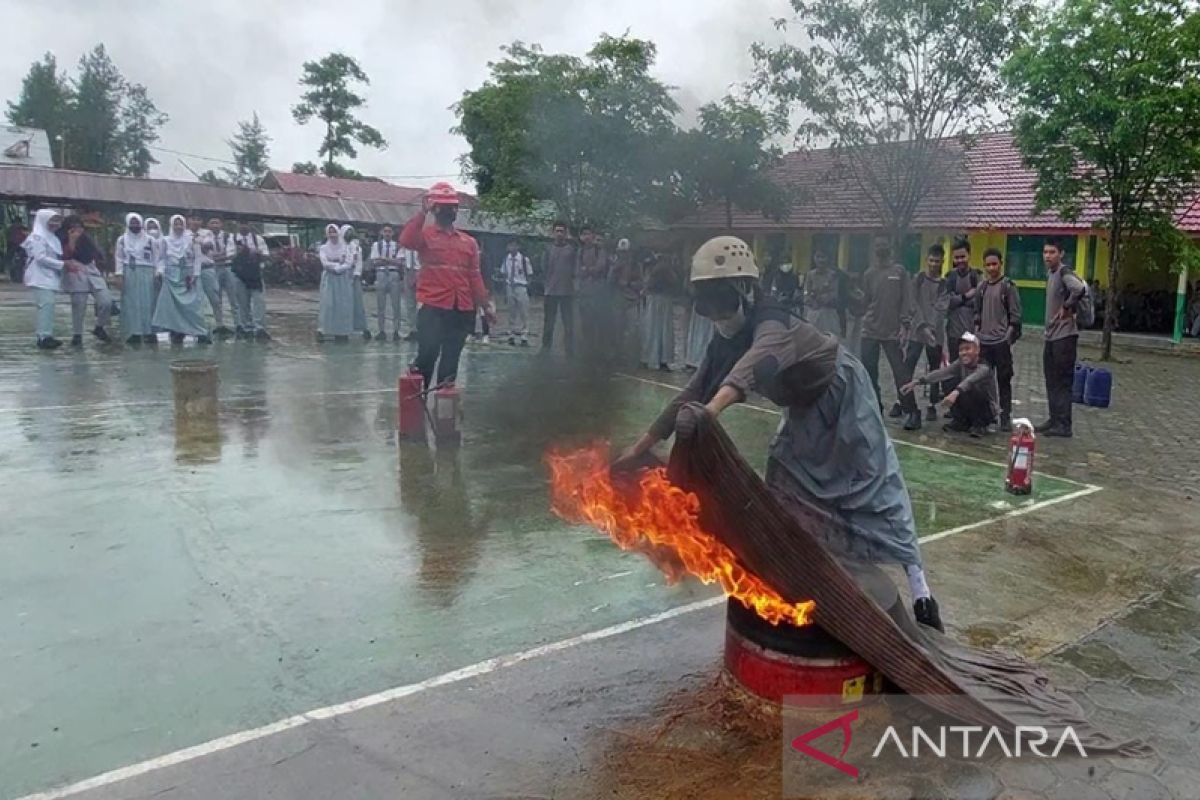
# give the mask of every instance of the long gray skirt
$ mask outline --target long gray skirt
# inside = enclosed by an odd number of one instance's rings
[[[353,291],[352,282],[355,278],[349,273],[337,274],[327,270],[322,273],[320,288],[320,295],[318,325],[318,332],[326,336],[349,336],[353,330]]]
[[[715,328],[711,320],[697,313],[693,307],[690,316],[685,362],[688,367],[698,368],[702,362],[709,345],[713,337]]]
[[[674,360],[675,350],[673,312],[674,306],[673,299],[668,295],[650,294],[646,297],[642,320],[642,335],[641,362],[651,368],[670,363]]]
[[[844,349],[839,349],[834,382],[811,408],[788,408],[769,450],[766,482],[783,505],[808,503],[843,519],[847,527],[829,526],[825,533],[828,545],[840,555],[862,561],[916,565],[922,564],[910,497],[894,449],[879,411],[874,390],[863,365]]]
[[[152,318],[154,327],[178,334],[201,336],[207,336],[209,332],[203,309],[203,303],[199,277],[195,277],[189,289],[185,278],[192,274],[190,268],[180,265],[168,265],[165,270],[161,287],[158,296],[158,302]]]
[[[351,275],[353,299],[353,318],[352,322],[354,332],[361,332],[369,329],[369,324],[365,309],[365,304],[362,277]]]
[[[155,299],[155,268],[151,266],[136,265],[124,267],[120,321],[123,336],[147,336],[153,333],[153,319]]]

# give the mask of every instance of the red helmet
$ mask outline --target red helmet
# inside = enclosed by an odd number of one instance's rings
[[[438,182],[433,185],[426,194],[427,199],[431,205],[458,205],[460,201],[458,192],[448,182]]]

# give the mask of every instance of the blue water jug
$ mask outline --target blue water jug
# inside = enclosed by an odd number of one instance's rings
[[[1093,368],[1086,364],[1076,363],[1074,373],[1072,394],[1074,403],[1084,403],[1085,388],[1090,374]]]
[[[1086,380],[1086,385],[1084,393],[1084,401],[1087,405],[1102,408],[1108,408],[1110,404],[1113,381],[1113,375],[1109,370],[1101,368],[1093,368]]]

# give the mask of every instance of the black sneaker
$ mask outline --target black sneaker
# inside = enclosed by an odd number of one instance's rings
[[[170,340],[171,344],[177,346],[183,344],[185,338],[184,334],[171,332],[170,336]]]
[[[393,333],[392,338],[392,342],[397,343],[403,341],[403,338],[398,331]]]
[[[508,342],[509,346],[516,346],[517,344],[517,340],[515,336],[511,336],[508,338]]]
[[[952,420],[952,421],[943,425],[943,431],[949,433],[963,433],[969,430],[968,426],[956,420]]]
[[[1044,436],[1052,438],[1073,438],[1073,433],[1071,429],[1064,426],[1055,426],[1043,432]]]
[[[890,418],[899,418],[903,416],[904,412],[901,405],[897,402],[891,408],[887,415]]]
[[[903,429],[907,431],[915,431],[921,429],[922,425],[922,419],[919,411],[914,410],[908,414],[903,426]]]
[[[333,337],[335,344],[347,344],[349,341],[349,336],[345,335],[341,335]]]
[[[143,335],[142,339],[143,343],[148,345],[157,346],[158,342],[158,337],[154,334],[149,334],[147,335]]]
[[[932,405],[928,407],[925,418],[929,422],[936,422],[938,419],[938,411],[936,406]]]
[[[1012,428],[1011,419],[1011,415],[1007,413],[1002,412],[1000,416],[999,429],[1002,432],[1011,432]]]
[[[62,342],[52,337],[45,337],[37,341],[37,348],[44,350],[55,350],[62,346]]]
[[[917,623],[937,630],[944,633],[944,626],[941,619],[938,605],[936,600],[932,597],[918,599],[914,604],[913,611]]]
[[[1046,433],[1057,426],[1053,420],[1047,420],[1047,421],[1035,427],[1035,432],[1042,434]]]
[[[198,336],[196,340],[198,345],[212,345],[213,343],[211,336],[205,335],[203,336]]]
[[[520,346],[523,347],[527,348],[531,346],[529,341],[527,340],[529,339],[522,339],[520,342]]]
[[[111,337],[103,327],[97,326],[92,331],[93,336],[100,341],[107,343],[111,341]]]
[[[371,342],[373,338],[369,330],[364,330],[362,333],[362,337],[365,342]]]
[[[238,327],[235,332],[235,340],[244,340],[248,338],[248,333],[242,327]]]
[[[126,345],[133,346],[139,346],[143,343],[143,338],[139,335],[131,335],[126,340]]]
[[[268,332],[264,329],[259,329],[255,334],[255,339],[260,342],[268,342],[272,340],[272,338]]]
[[[234,335],[234,331],[227,327],[221,326],[216,329],[214,333],[220,340],[226,340]]]
[[[385,342],[387,341],[387,334],[381,331],[373,337],[376,341]]]
[[[79,334],[72,335],[71,344],[72,347],[83,347],[83,336]]]

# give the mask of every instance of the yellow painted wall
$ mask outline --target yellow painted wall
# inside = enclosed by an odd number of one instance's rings
[[[845,234],[839,234],[839,238],[837,256],[837,265],[839,268],[846,269],[848,265],[849,249],[849,236]]]
[[[790,236],[793,268],[800,273],[808,271],[812,262],[812,233],[800,233]]]
[[[1099,280],[1101,286],[1107,287],[1109,283],[1109,275],[1110,251],[1106,237],[1097,236],[1096,245],[1095,270],[1094,276]]]

